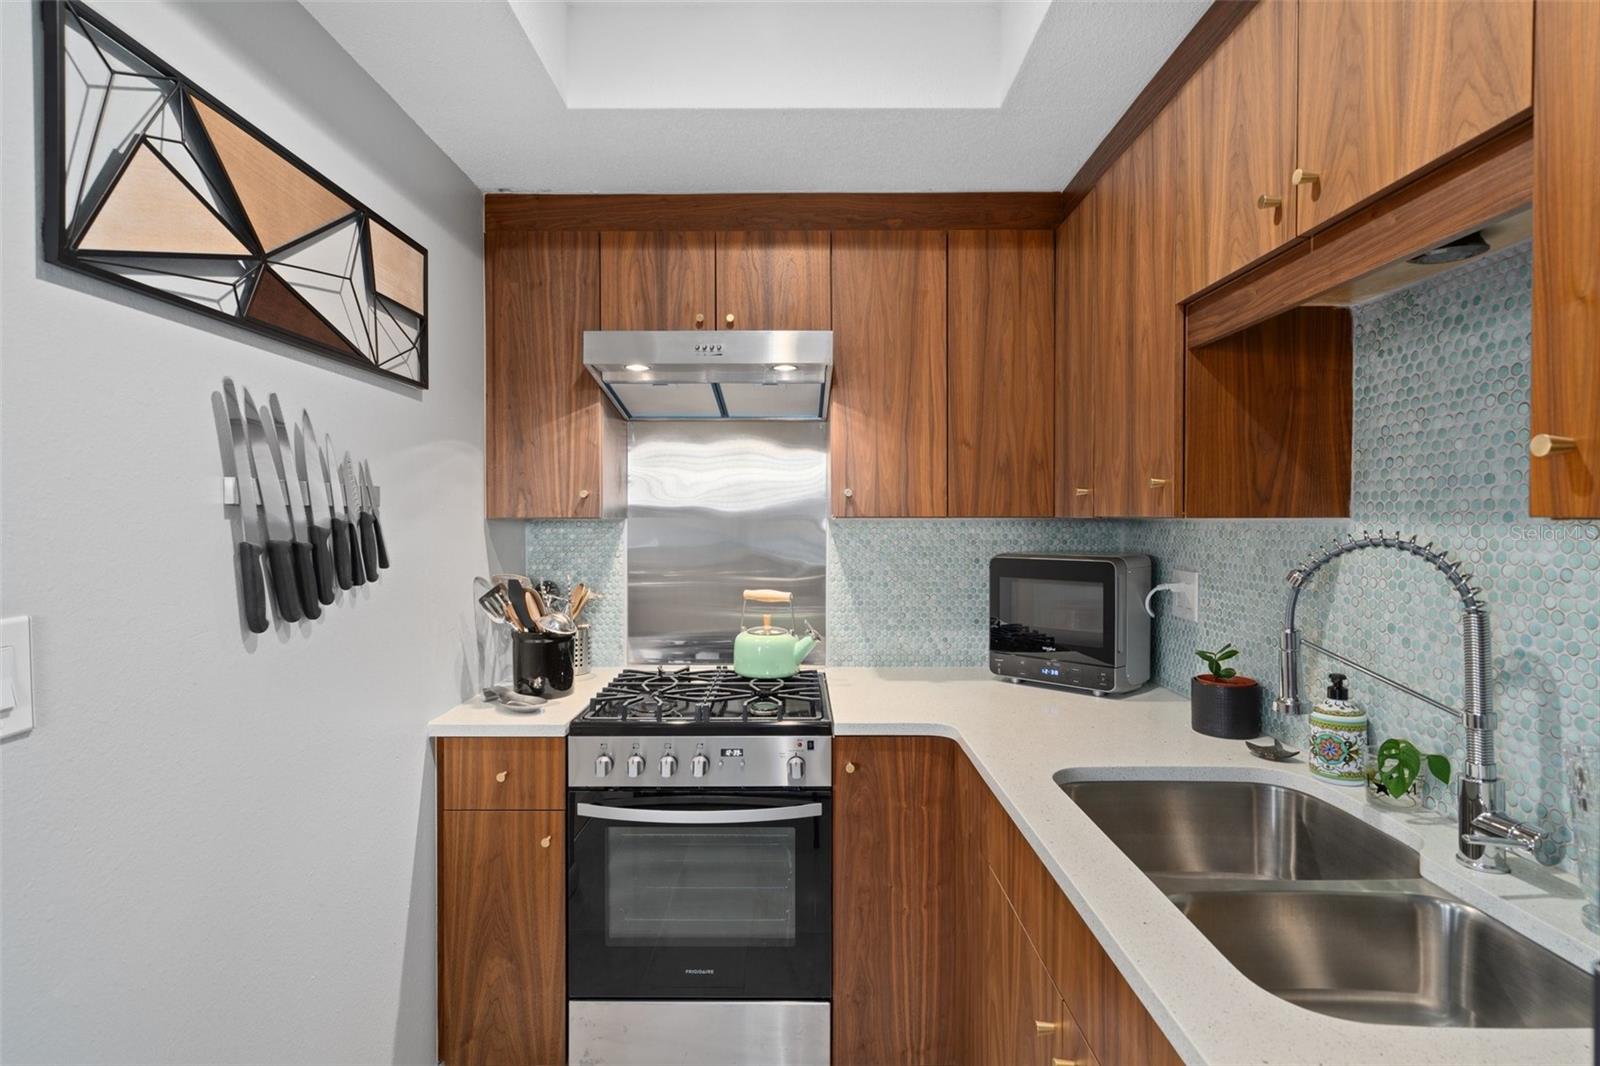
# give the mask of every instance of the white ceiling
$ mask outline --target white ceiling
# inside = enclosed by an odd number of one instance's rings
[[[431,0],[378,4],[358,0],[301,0],[305,7],[483,190],[529,192],[941,191],[1060,190],[1208,6],[1209,0],[1013,0],[949,3],[610,3],[525,0]]]

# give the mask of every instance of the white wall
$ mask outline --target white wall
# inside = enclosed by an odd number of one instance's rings
[[[296,3],[163,3],[97,3],[114,21],[430,248],[432,390],[420,394],[39,262],[34,93],[37,5],[3,2],[3,242],[0,323],[0,613],[32,615],[38,712],[34,734],[0,745],[0,1058],[20,1062],[434,1062],[434,780],[422,727],[464,694],[469,577],[486,565],[483,534],[481,198],[471,184]],[[313,413],[318,429],[370,460],[384,491],[384,519],[393,565],[378,584],[348,594],[320,620],[249,637],[239,623],[211,400],[223,374]]]

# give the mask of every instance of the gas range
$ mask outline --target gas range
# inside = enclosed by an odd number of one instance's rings
[[[571,723],[569,731],[569,786],[577,788],[713,787],[718,788],[816,788],[829,786],[832,719],[824,674],[809,669],[783,679],[749,679],[725,668],[625,670],[612,679]]]

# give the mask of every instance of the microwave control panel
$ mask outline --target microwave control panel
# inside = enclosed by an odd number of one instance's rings
[[[1069,662],[1041,657],[990,653],[990,671],[998,677],[1017,682],[1030,682],[1092,692],[1098,694],[1129,691],[1140,686],[1130,682],[1124,671],[1100,665]]]

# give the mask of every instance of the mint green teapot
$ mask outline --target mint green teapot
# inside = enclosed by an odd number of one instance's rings
[[[793,629],[773,625],[771,613],[762,613],[761,626],[745,627],[745,613],[750,602],[764,605],[788,604],[792,628],[795,623],[792,592],[767,589],[749,589],[744,591],[741,609],[741,630],[734,639],[734,671],[741,676],[760,679],[777,679],[793,676],[816,643],[816,633],[813,629],[805,636],[797,636]]]

